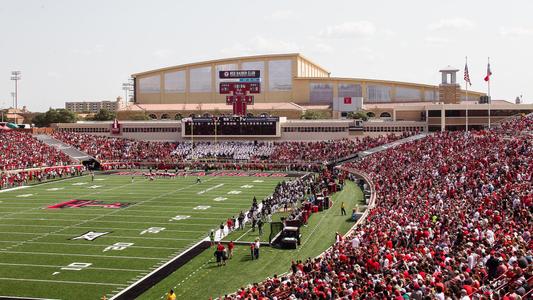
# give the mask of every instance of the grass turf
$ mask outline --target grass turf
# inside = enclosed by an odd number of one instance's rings
[[[210,229],[216,229],[220,223],[241,210],[249,209],[253,195],[260,199],[272,193],[280,178],[261,178],[262,182],[254,182],[258,177],[202,177],[202,184],[195,184],[196,177],[148,180],[137,177],[132,184],[130,176],[100,175],[92,183],[90,177],[81,177],[0,193],[0,296],[10,296],[64,299],[99,299],[104,295],[110,297],[206,236]],[[96,207],[52,209],[45,207],[72,199],[102,200],[106,203],[122,202],[131,204],[126,208],[117,209]],[[89,231],[110,232],[92,241],[71,239]],[[73,263],[87,263],[91,265],[78,271],[61,269]],[[122,250],[103,250],[116,243],[134,243]],[[158,233],[140,233],[151,227],[166,227]],[[177,215],[190,217],[183,220],[171,220]],[[222,196],[228,199],[222,201],[213,200]],[[197,206],[210,206],[204,211]],[[240,188],[245,185],[253,185],[253,188]],[[240,194],[227,194],[239,190]]]
[[[241,287],[254,282],[259,282],[274,274],[279,274],[289,271],[291,260],[304,259],[317,256],[325,250],[334,242],[335,232],[345,233],[355,224],[349,220],[349,216],[340,216],[340,204],[344,200],[347,212],[357,205],[364,204],[363,195],[360,189],[353,182],[347,182],[344,190],[333,197],[334,205],[328,210],[314,214],[310,217],[307,227],[302,227],[302,245],[296,250],[285,250],[261,247],[259,260],[251,260],[249,246],[236,246],[233,259],[229,260],[226,266],[218,267],[213,256],[214,249],[208,249],[139,297],[138,299],[160,299],[172,287],[176,292],[178,299],[206,299],[219,296],[237,291]],[[225,240],[236,239],[249,229],[249,227],[242,231],[237,231],[229,235]],[[258,236],[257,232],[249,232],[240,240],[253,240]],[[263,241],[268,240],[268,230],[261,236]]]

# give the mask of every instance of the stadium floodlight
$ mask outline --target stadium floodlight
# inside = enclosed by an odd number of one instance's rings
[[[15,83],[14,99],[15,117],[15,123],[17,123],[17,116],[18,112],[16,111],[18,107],[18,81],[21,80],[21,71],[12,71],[11,74],[11,81],[12,79]]]

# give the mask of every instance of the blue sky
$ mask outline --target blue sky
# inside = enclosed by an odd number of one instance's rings
[[[295,1],[228,0],[224,1],[79,1],[75,0],[35,1],[2,1],[0,9],[0,107],[10,106],[13,82],[9,80],[11,70],[22,70],[18,105],[27,105],[31,111],[41,111],[51,107],[63,107],[65,101],[95,100],[111,100],[124,94],[120,86],[133,73],[156,68],[216,58],[272,53],[299,52],[331,71],[333,76],[371,78],[435,84],[440,80],[438,69],[449,64],[464,69],[464,57],[469,56],[469,67],[474,91],[487,91],[483,80],[489,55],[493,74],[491,88],[493,99],[513,99],[522,94],[526,103],[533,103],[533,17],[533,0],[411,1]]]

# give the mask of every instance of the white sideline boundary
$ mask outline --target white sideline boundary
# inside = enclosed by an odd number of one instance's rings
[[[32,187],[30,186],[21,186],[17,187],[7,189],[1,190],[0,189],[0,193],[9,192],[13,191],[27,188]]]
[[[19,299],[26,300],[59,300],[61,299],[45,298],[37,298],[25,297],[7,296],[0,295],[0,299],[3,298],[15,299],[15,300]]]
[[[180,253],[180,254],[169,260],[159,267],[146,275],[140,279],[128,286],[121,291],[110,298],[109,300],[115,300],[130,289],[148,278],[174,261],[187,253],[192,249],[198,246],[205,241],[209,241],[209,239],[208,238],[204,238],[186,250]]]

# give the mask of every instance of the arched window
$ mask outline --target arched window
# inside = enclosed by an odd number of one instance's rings
[[[375,113],[373,112],[367,112],[367,116],[370,118],[374,118],[375,117]]]
[[[162,114],[161,117],[162,120],[166,120],[169,119],[169,115],[167,114]]]
[[[177,120],[181,120],[183,118],[181,114],[177,113],[179,114],[176,114],[174,119]]]
[[[391,114],[388,112],[384,112],[380,114],[380,118],[391,118]]]
[[[153,120],[154,120],[158,119],[156,115],[154,114],[149,114],[149,118]]]

